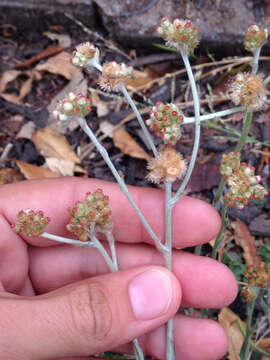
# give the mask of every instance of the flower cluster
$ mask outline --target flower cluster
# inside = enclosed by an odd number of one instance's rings
[[[258,26],[254,24],[250,26],[249,26],[246,32],[245,37],[244,45],[246,50],[247,50],[254,53],[256,50],[263,46],[263,45],[267,40],[268,36],[268,32],[267,29],[264,29],[260,30]]]
[[[246,301],[249,302],[256,298],[258,295],[258,290],[259,288],[266,289],[267,285],[270,280],[270,263],[260,262],[259,264],[255,265],[251,265],[246,268],[244,272],[244,276],[247,280],[248,282],[246,286],[242,289],[241,294],[242,298]]]
[[[164,142],[164,143],[169,145],[173,145],[180,139],[181,135],[180,126],[184,119],[183,113],[180,111],[176,105],[172,103],[170,104],[164,104],[161,102],[157,102],[156,105],[152,109],[150,113],[150,118],[145,122],[149,127],[151,131],[153,131],[156,136],[160,136]]]
[[[45,217],[43,212],[41,211],[35,211],[28,209],[24,210],[21,210],[18,214],[18,221],[16,225],[14,226],[14,230],[18,233],[22,233],[29,236],[37,236],[43,233],[46,226],[50,221],[50,217]]]
[[[240,104],[246,108],[250,110],[258,110],[262,108],[266,100],[266,92],[261,73],[257,75],[250,73],[238,73],[234,79],[229,85],[228,93],[235,105],[239,105]]]
[[[223,155],[221,164],[220,169],[222,175],[226,176],[226,182],[229,187],[229,189],[224,197],[227,202],[229,206],[233,206],[242,209],[251,201],[254,199],[263,200],[265,195],[267,195],[267,192],[263,186],[258,183],[262,180],[260,176],[255,176],[254,172],[255,170],[253,166],[249,166],[245,163],[240,163],[240,153],[235,153],[231,152],[231,153]]]
[[[97,61],[98,63],[99,57],[99,50],[93,44],[89,42],[85,42],[77,46],[72,55],[71,62],[74,66],[82,67],[86,67],[92,61]]]
[[[70,92],[65,99],[58,103],[57,107],[53,112],[53,116],[58,120],[64,123],[64,124],[68,122],[71,118],[73,116],[84,117],[90,112],[91,108],[91,100],[80,93],[76,95],[72,92]]]
[[[198,44],[198,26],[194,26],[191,21],[185,20],[175,19],[172,24],[167,17],[164,17],[162,20],[161,25],[157,27],[156,31],[161,37],[167,41],[167,45],[174,48],[181,50],[187,53],[193,52],[195,48]]]
[[[109,197],[103,194],[102,189],[97,189],[95,192],[86,194],[84,202],[77,202],[74,207],[69,209],[71,217],[67,225],[67,229],[71,232],[75,234],[82,241],[87,241],[88,237],[88,233],[95,231],[104,231],[112,229],[111,211],[108,206],[109,202]]]
[[[100,84],[101,88],[106,91],[116,91],[116,92],[121,90],[121,86],[124,84],[126,79],[133,76],[133,69],[132,67],[128,67],[125,63],[121,63],[119,64],[114,61],[110,62],[108,62],[103,65],[102,78],[101,76]]]
[[[244,277],[248,280],[248,285],[256,287],[260,287],[264,289],[267,287],[267,284],[270,280],[270,263],[261,262],[257,265],[249,266],[245,269],[244,273]]]
[[[169,181],[173,182],[178,178],[182,177],[186,170],[186,162],[183,158],[181,154],[177,152],[174,148],[167,146],[158,154],[157,158],[152,158],[148,163],[147,167],[150,171],[146,178],[154,183],[158,184],[162,181]]]

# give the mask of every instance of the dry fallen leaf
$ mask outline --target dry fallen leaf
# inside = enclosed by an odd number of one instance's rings
[[[31,72],[27,71],[8,70],[9,71],[4,72],[0,80],[0,97],[1,97],[7,101],[10,102],[18,104],[30,91],[32,86],[33,79],[33,75]],[[19,95],[12,93],[5,93],[5,90],[8,84],[9,83],[15,80],[19,75],[24,75],[28,77],[23,83],[19,92]]]
[[[237,221],[232,224],[233,229],[234,227],[235,236],[235,240],[237,245],[241,246],[244,252],[243,254],[245,261],[248,266],[251,265],[255,265],[260,264],[261,260],[257,253],[257,250],[254,243],[254,239],[245,223],[238,219],[237,220]]]
[[[35,67],[35,71],[46,71],[55,74],[64,76],[66,79],[70,80],[75,75],[79,72],[81,72],[82,71],[78,68],[72,65],[70,62],[71,55],[67,52],[64,52],[64,51],[59,54],[53,57],[50,57],[45,63],[39,64]]]
[[[55,40],[57,40],[60,47],[66,48],[70,47],[71,43],[71,39],[69,35],[65,34],[60,34],[49,32],[44,32],[43,35],[45,35],[50,39],[54,41]]]
[[[91,89],[91,98],[93,106],[95,106],[97,110],[97,113],[98,117],[102,117],[107,115],[109,112],[109,110],[106,102],[102,101],[95,90],[93,89]]]
[[[74,174],[75,163],[72,161],[64,159],[61,159],[53,157],[50,157],[46,158],[46,164],[50,170],[62,176],[73,176]]]
[[[54,132],[51,128],[46,127],[46,128],[36,131],[33,136],[32,139],[36,147],[44,157],[55,157],[71,161],[75,163],[80,163],[80,159],[77,156],[64,135],[60,135]]]
[[[114,145],[118,148],[125,154],[129,155],[135,158],[137,158],[144,159],[148,161],[150,157],[136,142],[127,131],[122,128],[119,128],[115,129],[114,134],[113,141],[114,139]]]
[[[128,78],[126,81],[126,85],[128,89],[139,91],[145,90],[150,86],[148,86],[153,79],[153,78],[150,73],[146,70],[144,71],[140,71],[134,70],[133,75],[134,75],[133,78]]]
[[[31,139],[35,129],[35,123],[32,121],[28,121],[27,123],[23,125],[19,132],[17,133],[16,138],[17,139],[22,138]]]
[[[104,121],[102,121],[99,126],[100,130],[107,136],[111,138],[113,138],[114,133],[115,129],[115,126],[108,121],[106,120]]]
[[[52,178],[59,177],[59,174],[46,169],[44,167],[40,166],[41,167],[34,165],[18,160],[17,159],[16,163],[19,168],[21,172],[25,177],[27,179],[33,179],[48,178]]]
[[[219,314],[218,319],[219,324],[223,327],[229,338],[229,359],[232,360],[240,360],[240,352],[242,344],[243,344],[244,338],[241,332],[237,323],[238,316],[229,309],[229,308],[226,307],[221,310]]]
[[[23,180],[24,178],[21,173],[14,169],[8,168],[3,168],[1,169],[0,170],[0,183],[1,185],[4,184],[17,182]]]

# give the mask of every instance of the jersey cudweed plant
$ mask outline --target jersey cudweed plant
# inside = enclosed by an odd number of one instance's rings
[[[232,114],[241,111],[245,114],[242,134],[234,152],[223,155],[220,170],[223,176],[214,203],[217,209],[221,208],[222,225],[213,250],[213,258],[217,257],[217,252],[221,245],[226,222],[228,205],[242,209],[254,199],[263,199],[267,192],[260,183],[261,177],[254,174],[254,168],[240,162],[240,153],[246,141],[252,118],[253,112],[262,108],[266,99],[266,93],[262,75],[257,73],[260,50],[267,39],[267,30],[261,30],[255,25],[250,26],[246,33],[245,47],[254,54],[251,73],[239,73],[231,83],[228,90],[233,102],[239,106],[212,114],[200,116],[200,103],[194,78],[188,58],[198,44],[198,27],[188,20],[175,19],[172,23],[166,16],[157,28],[158,35],[164,39],[167,45],[178,50],[185,65],[194,101],[194,118],[185,117],[176,104],[158,102],[152,109],[145,123],[125,86],[126,79],[133,76],[133,69],[124,63],[108,62],[101,65],[99,59],[100,51],[92,43],[88,42],[78,45],[71,59],[71,64],[85,69],[96,68],[100,73],[99,85],[104,90],[110,92],[121,92],[133,110],[152,150],[153,156],[148,163],[148,180],[157,184],[164,183],[166,231],[163,239],[156,234],[147,221],[147,214],[142,213],[130,194],[122,176],[118,172],[104,147],[98,140],[84,117],[91,111],[91,99],[71,91],[59,104],[52,114],[64,127],[72,119],[76,119],[81,128],[93,143],[107,164],[125,196],[133,207],[156,246],[163,256],[165,266],[172,271],[172,215],[173,207],[181,197],[188,183],[194,167],[199,147],[201,121]],[[87,193],[84,200],[79,201],[67,210],[71,216],[66,228],[76,236],[78,240],[57,236],[44,231],[50,220],[42,211],[21,210],[18,215],[18,221],[14,228],[16,232],[21,232],[29,236],[42,236],[60,242],[80,246],[88,246],[96,248],[102,255],[111,272],[119,271],[108,195],[103,194],[102,188],[91,193]],[[249,269],[246,274],[247,282],[242,292],[248,303],[248,315],[251,322],[255,299],[259,294],[259,286],[263,292],[269,282],[269,267]],[[181,140],[181,127],[187,124],[195,124],[195,137],[189,164],[174,147],[177,142]],[[166,360],[175,360],[173,326],[173,319],[167,322],[167,337]],[[245,342],[241,351],[241,360],[248,359],[251,339],[253,333],[250,325],[247,325]],[[144,359],[144,355],[137,339],[133,341],[136,359]],[[182,183],[176,193],[172,193],[172,182],[182,177]],[[158,150],[155,145],[150,132],[162,139],[163,143]],[[101,232],[108,243],[110,251],[106,250],[99,238]],[[254,274],[259,274],[263,280],[259,282]],[[200,247],[195,251],[200,254]]]

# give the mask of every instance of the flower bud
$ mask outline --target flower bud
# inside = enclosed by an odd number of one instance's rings
[[[264,290],[267,286],[267,284],[270,280],[270,263],[266,264],[265,262],[261,261],[259,264],[253,265],[247,267],[244,272],[244,276],[247,280],[249,285],[260,287]]]
[[[165,104],[158,102],[152,109],[150,112],[150,117],[146,123],[149,127],[151,131],[152,131],[158,136],[162,138],[164,144],[170,145],[174,145],[180,139],[181,135],[180,126],[184,119],[183,113],[180,111],[176,105],[172,103],[170,104]]]
[[[87,67],[89,64],[89,62],[94,61],[98,62],[99,58],[99,51],[93,44],[89,42],[84,42],[86,43],[79,44],[76,48],[73,53],[73,57],[71,58],[71,62],[74,66],[83,67]]]
[[[53,111],[53,117],[60,121],[64,124],[68,122],[72,117],[73,116],[85,117],[89,112],[91,109],[91,103],[90,99],[85,97],[84,95],[80,94],[75,95],[74,93],[70,92],[65,99],[59,102],[57,106],[56,110]]]
[[[190,20],[185,20],[175,19],[173,23],[169,22],[168,18],[163,18],[161,24],[157,29],[158,34],[167,41],[166,44],[171,47],[181,50],[187,53],[193,52],[195,48],[198,44],[198,27],[193,25]]]
[[[268,32],[267,29],[260,30],[258,26],[254,24],[250,26],[249,26],[246,32],[245,37],[244,45],[246,50],[247,50],[254,53],[256,50],[263,46],[263,45],[267,40],[268,36]]]
[[[102,232],[103,231],[112,229],[113,226],[111,218],[111,211],[108,206],[109,202],[109,198],[102,193],[104,192],[100,189],[97,189],[95,192],[86,194],[84,202],[77,202],[74,207],[69,210],[71,217],[67,225],[67,229],[71,232],[75,234],[82,241],[87,241],[89,232],[96,231]]]
[[[18,221],[16,225],[14,227],[15,232],[24,234],[31,237],[33,236],[37,236],[41,234],[45,231],[45,228],[50,221],[50,217],[44,217],[44,215],[42,211],[36,211],[36,212],[30,209],[25,209],[27,210],[21,210],[18,214]]]
[[[225,195],[224,198],[228,205],[231,206],[237,207],[238,209],[242,209],[254,199],[262,200],[267,193],[266,189],[258,183],[262,177],[254,175],[254,167],[249,166],[245,163],[240,163],[240,153],[235,153],[231,152],[231,153],[223,155],[220,170],[222,175],[226,175],[226,182],[229,187],[229,189]]]

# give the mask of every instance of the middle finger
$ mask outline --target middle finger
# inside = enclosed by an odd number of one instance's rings
[[[178,250],[173,250],[173,271],[181,284],[183,300],[182,305],[189,307],[212,308],[217,308],[225,306],[232,302],[237,292],[237,283],[231,271],[223,264],[206,257],[202,257]],[[73,282],[82,280],[88,277],[100,275],[109,272],[103,258],[96,249],[90,248],[83,248],[66,245],[44,248],[31,248],[30,253],[30,274],[32,281],[34,287],[38,293],[45,293],[53,290]],[[143,265],[162,265],[164,264],[162,255],[152,246],[140,244],[136,245],[120,244],[118,242],[117,247],[118,263],[121,270]]]

